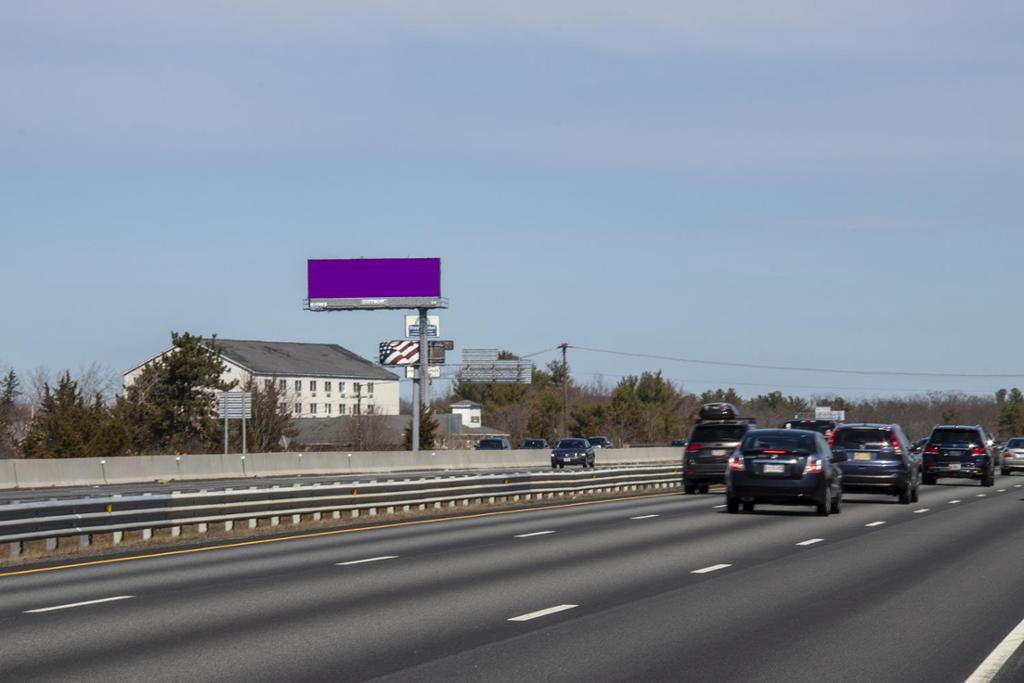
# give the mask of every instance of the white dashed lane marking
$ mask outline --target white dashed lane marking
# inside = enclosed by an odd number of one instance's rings
[[[886,524],[886,522],[884,521],[876,521],[864,525],[867,527],[877,527]]]
[[[368,558],[336,563],[339,566],[349,566],[395,559],[399,556],[379,556],[377,557]]]
[[[570,604],[564,604],[509,618],[508,621],[514,622],[523,622],[564,611],[578,607],[578,605]]]
[[[523,534],[515,535],[514,538],[527,538],[539,536],[553,534],[557,532],[550,530],[545,531],[541,531]]]
[[[799,542],[794,545],[801,546],[808,546],[816,544],[825,540],[821,538],[813,538],[800,542]]]
[[[104,603],[131,599],[135,597],[131,595],[123,595],[80,602],[35,609],[25,611],[24,614],[35,614],[74,608]]]
[[[661,516],[658,514],[650,514],[648,515],[644,515],[632,517],[629,519],[634,520],[642,520],[654,518]]]
[[[929,508],[925,508],[921,509],[914,511],[914,514],[919,514],[924,513],[929,511]]]
[[[721,570],[733,566],[730,564],[717,564],[711,566],[696,570],[695,570],[690,573],[697,574],[702,574],[709,573]]]

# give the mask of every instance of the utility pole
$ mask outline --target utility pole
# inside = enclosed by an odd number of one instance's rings
[[[567,361],[567,354],[568,344],[564,342],[557,347],[561,349],[562,355],[562,369],[563,373],[562,384],[563,393],[562,418],[562,424],[561,437],[568,437],[568,387],[569,377]]]

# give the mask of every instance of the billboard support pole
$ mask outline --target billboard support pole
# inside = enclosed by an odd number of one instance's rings
[[[418,452],[420,448],[420,419],[423,408],[427,402],[427,385],[429,373],[428,340],[427,332],[428,308],[419,308],[419,346],[420,352],[418,377],[414,377],[413,396],[412,452]]]
[[[225,416],[224,421],[224,454],[227,455],[229,450],[229,431],[228,433],[229,425],[228,418],[229,417]]]
[[[414,376],[413,381],[413,394],[412,398],[413,402],[412,410],[411,447],[412,452],[419,452],[419,438],[420,406],[420,384],[419,379]]]

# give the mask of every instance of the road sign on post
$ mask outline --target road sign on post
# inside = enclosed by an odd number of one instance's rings
[[[532,379],[533,362],[524,360],[498,360],[499,354],[496,349],[463,349],[463,363],[459,372],[459,377],[463,382],[475,383],[531,384]]]
[[[224,419],[224,451],[226,455],[229,450],[229,419],[240,419],[242,423],[242,453],[246,454],[246,420],[252,418],[252,392],[231,391],[233,392],[221,392],[217,394],[218,415]]]
[[[418,339],[420,335],[419,330],[419,317],[416,315],[405,315],[405,336],[408,338],[414,338]],[[434,338],[439,336],[440,327],[439,316],[435,315],[428,315],[427,334],[428,337]]]

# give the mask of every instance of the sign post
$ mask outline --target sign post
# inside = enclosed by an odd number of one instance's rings
[[[252,392],[231,391],[233,392],[221,392],[217,394],[218,413],[224,420],[224,453],[229,454],[229,419],[238,419],[242,420],[242,454],[246,454],[246,437],[245,428],[247,419],[251,419],[252,413]]]

